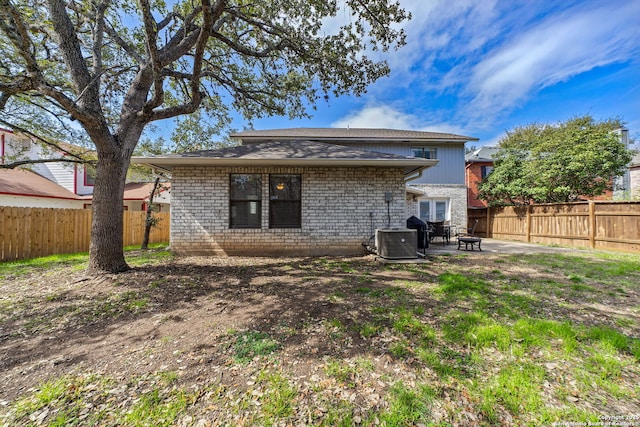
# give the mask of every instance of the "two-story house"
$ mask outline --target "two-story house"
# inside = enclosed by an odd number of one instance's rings
[[[0,206],[44,207],[67,208],[83,208],[87,209],[91,207],[95,173],[91,167],[81,163],[65,162],[67,154],[59,150],[34,143],[29,137],[0,127],[0,165],[23,160],[57,159],[60,161],[27,164],[28,169],[4,170],[0,168]],[[123,203],[125,210],[145,210],[153,184],[131,182],[126,185]],[[168,212],[170,204],[169,191],[163,191],[153,200],[160,210]],[[59,143],[63,150],[79,154],[88,153],[89,150],[66,143]],[[164,189],[168,189],[169,185],[165,183]]]
[[[483,146],[469,153],[465,157],[465,175],[467,191],[467,203],[470,208],[483,208],[489,206],[486,201],[478,199],[478,188],[480,183],[490,174],[493,169],[494,163],[494,156],[498,151],[499,147]]]
[[[388,129],[337,128],[292,128],[288,129],[252,130],[232,134],[231,137],[240,140],[243,145],[269,141],[285,141],[306,140],[347,146],[370,151],[435,160],[439,161],[435,166],[425,170],[419,175],[407,182],[406,212],[408,216],[414,215],[425,221],[449,221],[453,224],[466,226],[466,188],[464,162],[464,146],[466,142],[479,139],[448,133]]]
[[[372,236],[375,228],[404,228],[408,216],[415,215],[428,220],[449,220],[453,224],[466,226],[466,191],[464,173],[464,143],[477,139],[453,134],[385,129],[354,129],[302,128],[241,132],[230,135],[242,142],[239,147],[160,156],[134,158],[132,162],[151,165],[172,174],[171,246],[175,252],[197,254],[362,254],[362,243]]]
[[[29,165],[30,170],[47,179],[57,184],[76,195],[82,196],[92,194],[93,189],[94,175],[90,169],[81,164],[64,162],[65,154],[54,149],[46,148],[39,144],[34,143],[29,137],[9,130],[0,128],[0,162],[4,164],[19,160],[56,159],[62,160],[57,162],[37,163]],[[67,148],[83,151],[80,147],[64,144]]]

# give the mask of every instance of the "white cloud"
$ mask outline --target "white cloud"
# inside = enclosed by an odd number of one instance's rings
[[[347,128],[381,128],[415,130],[445,132],[459,134],[465,134],[464,130],[459,126],[439,120],[436,114],[427,114],[424,116],[419,116],[400,111],[388,105],[380,106],[375,106],[371,105],[352,113],[345,117],[331,124],[332,127]]]
[[[388,106],[368,106],[359,111],[354,112],[343,118],[338,120],[330,125],[333,127],[348,128],[346,127],[359,128],[379,128],[402,129],[414,129],[418,121],[416,117],[411,115],[400,112]]]
[[[541,107],[534,113],[522,114],[509,122],[509,113],[526,112],[529,104],[543,88],[564,89],[558,84],[595,68],[617,63],[640,60],[640,0],[564,0],[533,2],[529,0],[514,0],[506,2],[495,0],[399,0],[414,18],[405,25],[408,45],[388,56],[392,72],[390,78],[382,79],[369,87],[365,106],[333,122],[332,127],[396,128],[450,132],[474,136],[484,135],[477,145],[497,142],[503,135],[497,128],[510,128],[521,121],[528,122],[539,120]],[[601,89],[615,87],[616,81],[628,81],[634,77],[612,79],[606,86],[600,77],[600,89],[583,82],[571,108],[576,108],[576,99],[582,99],[581,94],[592,91],[597,99],[607,99]],[[325,30],[329,31],[352,18],[342,11],[337,17],[326,22]],[[624,119],[637,124],[625,111],[638,110],[618,104],[610,107],[611,115],[624,114]],[[637,99],[637,93],[625,94],[624,98]],[[556,105],[553,114],[559,114],[563,109]],[[353,104],[362,105],[360,99]]]
[[[426,2],[410,0],[403,0],[401,5],[412,14],[412,18],[404,27],[407,37],[407,44],[387,59],[395,77],[393,83],[404,85],[417,84],[423,87],[438,87],[443,73],[436,65],[439,61],[458,60],[481,48],[500,30],[493,24],[498,13],[496,0],[479,1],[473,0],[433,0]]]
[[[590,9],[582,6],[551,17],[526,31],[491,52],[473,68],[466,91],[471,100],[466,111],[470,117],[484,117],[510,110],[539,90],[567,80],[572,77],[600,66],[627,61],[638,48],[638,39],[640,35],[640,2],[630,2],[620,7],[610,6]]]

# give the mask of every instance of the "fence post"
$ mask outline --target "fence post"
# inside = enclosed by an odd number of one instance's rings
[[[491,210],[490,206],[487,206],[487,215],[486,228],[485,237],[490,238],[491,238],[493,233],[492,232],[491,214]]]
[[[595,202],[591,200],[587,203],[589,203],[589,235],[590,247],[595,250],[596,244],[596,223],[595,206]]]
[[[531,226],[532,228],[531,221],[531,205],[526,205],[526,242],[529,243],[531,242]]]

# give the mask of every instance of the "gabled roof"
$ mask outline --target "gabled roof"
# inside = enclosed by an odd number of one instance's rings
[[[465,155],[465,162],[494,162],[493,156],[499,151],[499,147],[484,146],[472,152]]]
[[[21,169],[0,169],[0,194],[7,194],[21,196],[43,197],[50,198],[66,199],[81,200],[81,198],[70,191],[51,181],[33,172]]]
[[[330,141],[397,142],[456,142],[477,141],[478,138],[447,133],[437,132],[388,129],[360,128],[283,128],[285,129],[251,130],[233,133],[229,136],[240,139],[244,142],[257,142],[269,140],[299,140]]]
[[[405,169],[405,173],[409,173],[436,165],[439,160],[434,160],[383,153],[326,143],[309,141],[270,141],[255,144],[212,150],[205,150],[186,153],[164,155],[148,157],[133,157],[132,162],[142,164],[147,164],[162,170],[170,171],[173,167],[182,165],[199,166],[285,166],[356,167],[370,166],[375,167],[400,167]]]

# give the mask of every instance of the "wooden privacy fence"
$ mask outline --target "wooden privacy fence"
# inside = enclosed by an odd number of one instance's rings
[[[565,204],[548,204],[513,207],[469,209],[468,216],[471,225],[478,219],[476,231],[479,235],[498,239],[522,241],[526,242],[611,250],[640,251],[640,202],[589,201]]]
[[[91,221],[92,215],[90,210],[71,209],[6,207],[0,206],[0,261],[17,260],[57,254],[85,252],[89,251]],[[124,225],[123,237],[125,246],[141,244],[143,239],[146,212],[125,211],[123,215]],[[169,242],[169,228],[170,224],[169,213],[155,213],[154,216],[159,219],[159,223],[151,230],[150,243]]]

